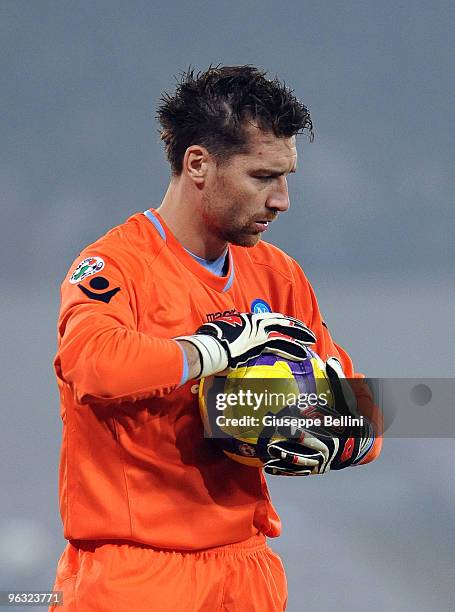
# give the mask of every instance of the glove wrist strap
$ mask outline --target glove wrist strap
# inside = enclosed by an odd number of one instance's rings
[[[201,334],[187,336],[181,336],[173,339],[186,341],[192,344],[199,352],[201,365],[201,370],[196,378],[200,378],[212,375],[225,370],[228,366],[228,358],[226,350],[218,340],[212,336]]]

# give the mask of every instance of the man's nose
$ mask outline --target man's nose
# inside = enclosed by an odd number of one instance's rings
[[[290,204],[289,198],[288,187],[286,177],[282,176],[278,178],[273,190],[270,194],[267,200],[267,207],[281,212],[285,212],[289,208]]]

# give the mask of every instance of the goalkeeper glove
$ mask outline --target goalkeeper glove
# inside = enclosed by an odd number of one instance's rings
[[[276,442],[272,441],[267,444],[267,450],[271,459],[265,462],[264,470],[267,474],[295,476],[326,473],[330,470],[338,470],[357,464],[364,458],[371,448],[375,439],[374,431],[370,423],[364,418],[363,425],[355,428],[355,434],[351,429],[345,430],[345,435],[318,434],[315,429],[303,430],[295,429],[291,439]],[[326,363],[326,370],[335,400],[335,409],[338,415],[357,418],[361,416],[357,409],[357,403],[351,387],[345,378],[341,365],[337,359],[329,358]]]
[[[190,342],[198,351],[200,356],[201,369],[199,374],[196,378],[206,377],[220,372],[229,367],[233,369],[260,355],[265,350],[291,360],[302,361],[307,357],[306,345],[315,343],[316,339],[312,332],[299,320],[279,313],[269,313],[242,313],[219,318],[198,328],[194,335],[177,337],[175,340]]]

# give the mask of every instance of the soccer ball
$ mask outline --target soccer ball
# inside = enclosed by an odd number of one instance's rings
[[[328,377],[325,370],[325,364],[316,353],[308,349],[308,357],[302,362],[291,361],[270,353],[264,353],[225,375],[215,375],[201,380],[199,388],[199,406],[206,437],[211,438],[216,446],[229,458],[242,464],[253,467],[261,467],[270,457],[267,452],[267,442],[287,439],[292,435],[289,428],[283,425],[283,415],[307,415],[319,411],[321,398],[325,398],[326,407],[330,410],[334,403]]]

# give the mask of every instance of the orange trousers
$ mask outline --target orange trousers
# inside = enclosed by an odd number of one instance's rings
[[[257,535],[243,542],[200,551],[170,551],[118,541],[77,541],[68,543],[59,561],[54,590],[63,591],[63,606],[53,606],[48,609],[57,612],[222,612],[281,612],[286,609],[287,589],[285,573],[279,556],[269,548],[263,535]]]

